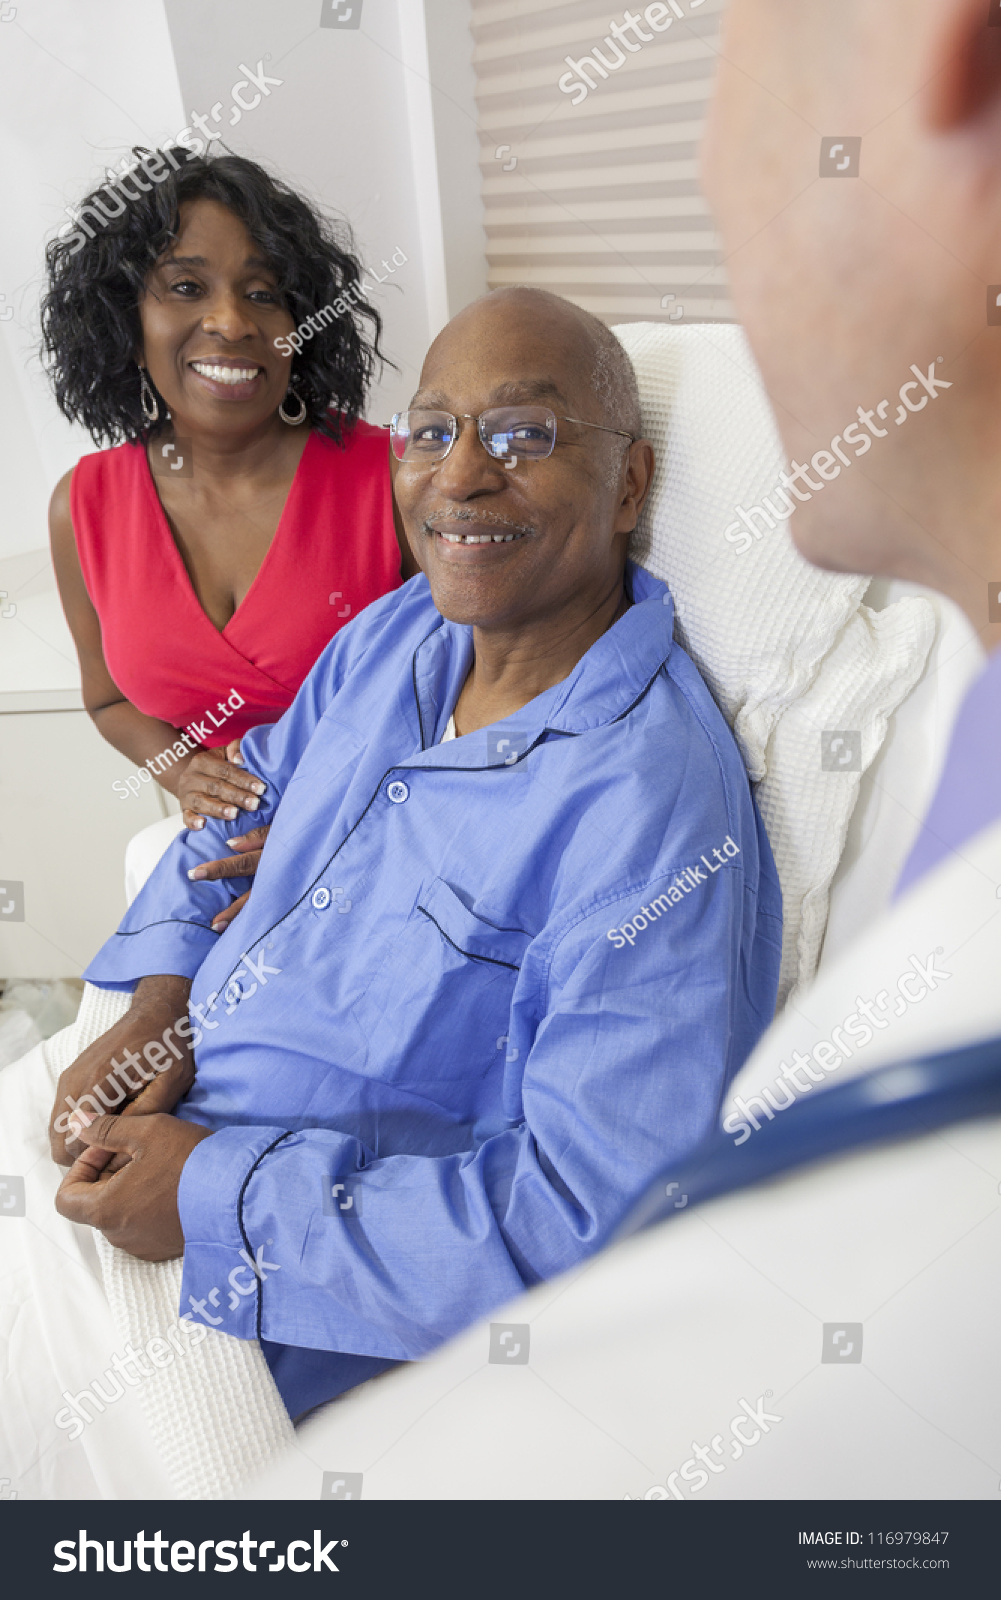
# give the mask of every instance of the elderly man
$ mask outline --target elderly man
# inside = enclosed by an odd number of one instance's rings
[[[715,1122],[724,1090],[773,1013],[780,947],[780,900],[774,867],[734,741],[702,681],[674,638],[668,590],[627,560],[627,547],[653,471],[628,358],[601,323],[551,295],[517,289],[493,294],[460,314],[434,342],[410,409],[394,420],[397,498],[422,574],[351,622],[324,653],[285,718],[243,740],[245,762],[268,784],[260,816],[272,829],[248,907],[220,938],[209,924],[245,882],[211,878],[223,849],[222,823],[177,840],[86,975],[97,986],[136,986],[132,1009],[63,1075],[52,1119],[56,1156],[78,1155],[59,1193],[59,1210],[146,1260],[184,1256],[182,1311],[242,1338],[258,1337],[292,1416],[394,1362],[416,1357],[519,1290],[573,1264],[595,1248],[664,1161],[682,1157]],[[159,1076],[123,1117],[100,1111],[127,1098],[120,1074],[145,1059]]]
[[[314,1462],[326,1448],[364,1473],[369,1497],[412,1495],[414,1460],[435,1462],[420,1480],[422,1497],[801,1499],[997,1499],[1001,1408],[995,1333],[1001,1313],[1001,997],[1001,454],[998,443],[1001,384],[1001,6],[994,0],[731,0],[708,150],[707,191],[723,232],[735,300],[756,351],[792,460],[810,460],[872,396],[896,394],[918,364],[928,384],[952,384],[933,407],[912,384],[908,425],[869,411],[880,449],[805,498],[792,522],[795,541],[825,568],[897,575],[939,588],[964,608],[991,655],[959,718],[939,793],[906,871],[900,904],[784,1014],[762,1041],[734,1087],[759,1114],[735,1139],[720,1134],[685,1166],[668,1163],[632,1223],[661,1222],[592,1263],[586,1273],[507,1307],[542,1381],[497,1383],[484,1329],[475,1329],[423,1368],[398,1374],[315,1422],[261,1493],[317,1493]],[[817,1088],[777,1116],[760,1097],[812,1043],[833,1038],[864,995],[912,982],[916,960],[926,966],[920,1002]],[[817,161],[838,142],[845,170]],[[738,1541],[734,1577],[746,1578],[746,1546]],[[820,1510],[810,1529],[843,1526]]]

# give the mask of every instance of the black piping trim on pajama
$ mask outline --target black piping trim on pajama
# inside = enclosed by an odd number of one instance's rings
[[[466,958],[495,965],[519,972],[521,967],[516,964],[487,956],[474,953],[463,949],[452,940],[430,912],[418,904],[416,909],[431,921],[446,942],[455,950]]]
[[[245,1193],[254,1174],[261,1163],[277,1146],[292,1136],[292,1129],[283,1133],[264,1149],[254,1161],[241,1186],[237,1200],[237,1211],[238,1223],[247,1255],[252,1263],[256,1260],[250,1240],[244,1225],[243,1214],[243,1204]],[[257,1278],[257,1303],[255,1337],[260,1341],[262,1337],[262,1299],[263,1281]]]

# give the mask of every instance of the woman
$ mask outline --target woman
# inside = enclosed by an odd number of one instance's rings
[[[79,653],[85,706],[104,738],[179,799],[186,826],[255,810],[263,785],[241,768],[235,741],[253,725],[278,720],[326,643],[347,619],[417,570],[394,520],[386,435],[359,419],[369,383],[380,360],[381,317],[357,292],[362,273],[349,245],[314,208],[251,161],[231,154],[207,160],[183,150],[138,151],[130,174],[90,194],[77,214],[76,230],[47,247],[49,282],[42,309],[45,357],[59,408],[110,448],[86,456],[57,485],[50,508],[51,549],[62,602]],[[285,338],[299,326],[299,355]]]

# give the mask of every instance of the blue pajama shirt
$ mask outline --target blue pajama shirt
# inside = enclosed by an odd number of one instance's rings
[[[771,854],[732,735],[690,659],[673,639],[673,603],[665,586],[631,563],[626,574],[634,604],[561,681],[503,723],[439,744],[472,660],[472,629],[441,618],[422,574],[369,607],[333,638],[280,722],[252,730],[241,743],[247,767],[268,784],[255,821],[273,824],[249,902],[221,937],[208,924],[249,882],[190,883],[189,867],[225,855],[233,823],[213,822],[178,837],[85,975],[94,984],[122,988],[155,973],[190,977],[197,1080],[176,1113],[215,1131],[188,1156],[178,1192],[185,1247],[181,1310],[242,1339],[258,1336],[293,1415],[395,1361],[419,1358],[482,1314],[594,1252],[655,1175],[682,1160],[715,1124],[724,1089],[773,1016],[780,956],[781,898]]]

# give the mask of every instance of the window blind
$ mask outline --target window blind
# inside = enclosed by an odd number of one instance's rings
[[[611,324],[635,320],[733,321],[720,244],[698,181],[698,154],[713,77],[724,0],[670,0],[667,4],[610,12],[607,0],[470,0],[490,288],[523,282],[559,292]]]

